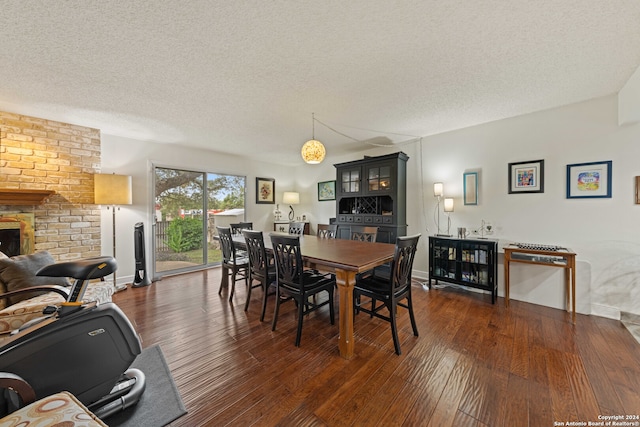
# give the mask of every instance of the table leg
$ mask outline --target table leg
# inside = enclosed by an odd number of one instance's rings
[[[354,321],[353,304],[353,291],[356,276],[355,272],[338,269],[335,272],[339,295],[339,348],[340,354],[343,358],[348,359],[352,358],[354,354],[354,330],[353,325]]]
[[[504,260],[504,273],[505,295],[505,306],[508,307],[509,305],[509,269],[510,255],[506,252],[505,251]]]
[[[571,260],[567,259],[567,268],[565,268],[565,291],[566,299],[565,304],[566,310],[568,313],[571,309],[572,294],[571,291],[571,270],[570,261]]]
[[[576,273],[575,269],[576,267],[575,260],[575,256],[573,256],[572,255],[570,264],[571,266],[571,284],[572,306],[572,310],[573,322],[575,325],[576,315]]]

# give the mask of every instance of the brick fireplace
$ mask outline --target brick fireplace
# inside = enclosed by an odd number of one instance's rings
[[[8,199],[0,203],[0,220],[5,218],[4,224],[6,234],[15,236],[15,221],[6,218],[33,218],[31,225],[32,237],[29,245],[25,247],[25,237],[28,241],[31,237],[22,233],[20,251],[48,250],[58,262],[100,255],[101,248],[100,225],[100,210],[93,202],[93,175],[100,172],[100,130],[91,128],[0,111],[0,189],[15,191],[49,190],[53,193],[41,202],[24,202],[18,197],[14,200]]]

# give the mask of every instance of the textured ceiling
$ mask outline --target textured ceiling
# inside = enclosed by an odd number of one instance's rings
[[[617,93],[640,64],[640,0],[558,0],[394,1],[386,0],[262,1],[58,0],[0,0],[0,109],[99,128],[102,133],[172,144],[182,144],[290,164],[301,163],[299,147],[312,136],[312,112],[321,123],[315,123],[315,136],[324,142],[330,155],[365,150],[369,143],[398,144],[411,139]]]

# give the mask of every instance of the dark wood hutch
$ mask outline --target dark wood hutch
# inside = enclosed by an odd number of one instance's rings
[[[406,163],[409,158],[403,151],[391,154],[373,157],[366,155],[363,159],[336,164],[336,224],[338,224],[338,238],[349,239],[351,234],[351,226],[378,226],[377,242],[395,243],[396,237],[406,235],[407,228],[406,219]]]

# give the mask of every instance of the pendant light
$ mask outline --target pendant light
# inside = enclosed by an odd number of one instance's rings
[[[301,154],[304,161],[309,164],[317,164],[321,163],[324,159],[326,152],[324,145],[319,141],[315,139],[315,120],[314,113],[312,113],[312,139],[307,141],[303,146],[301,150]]]

